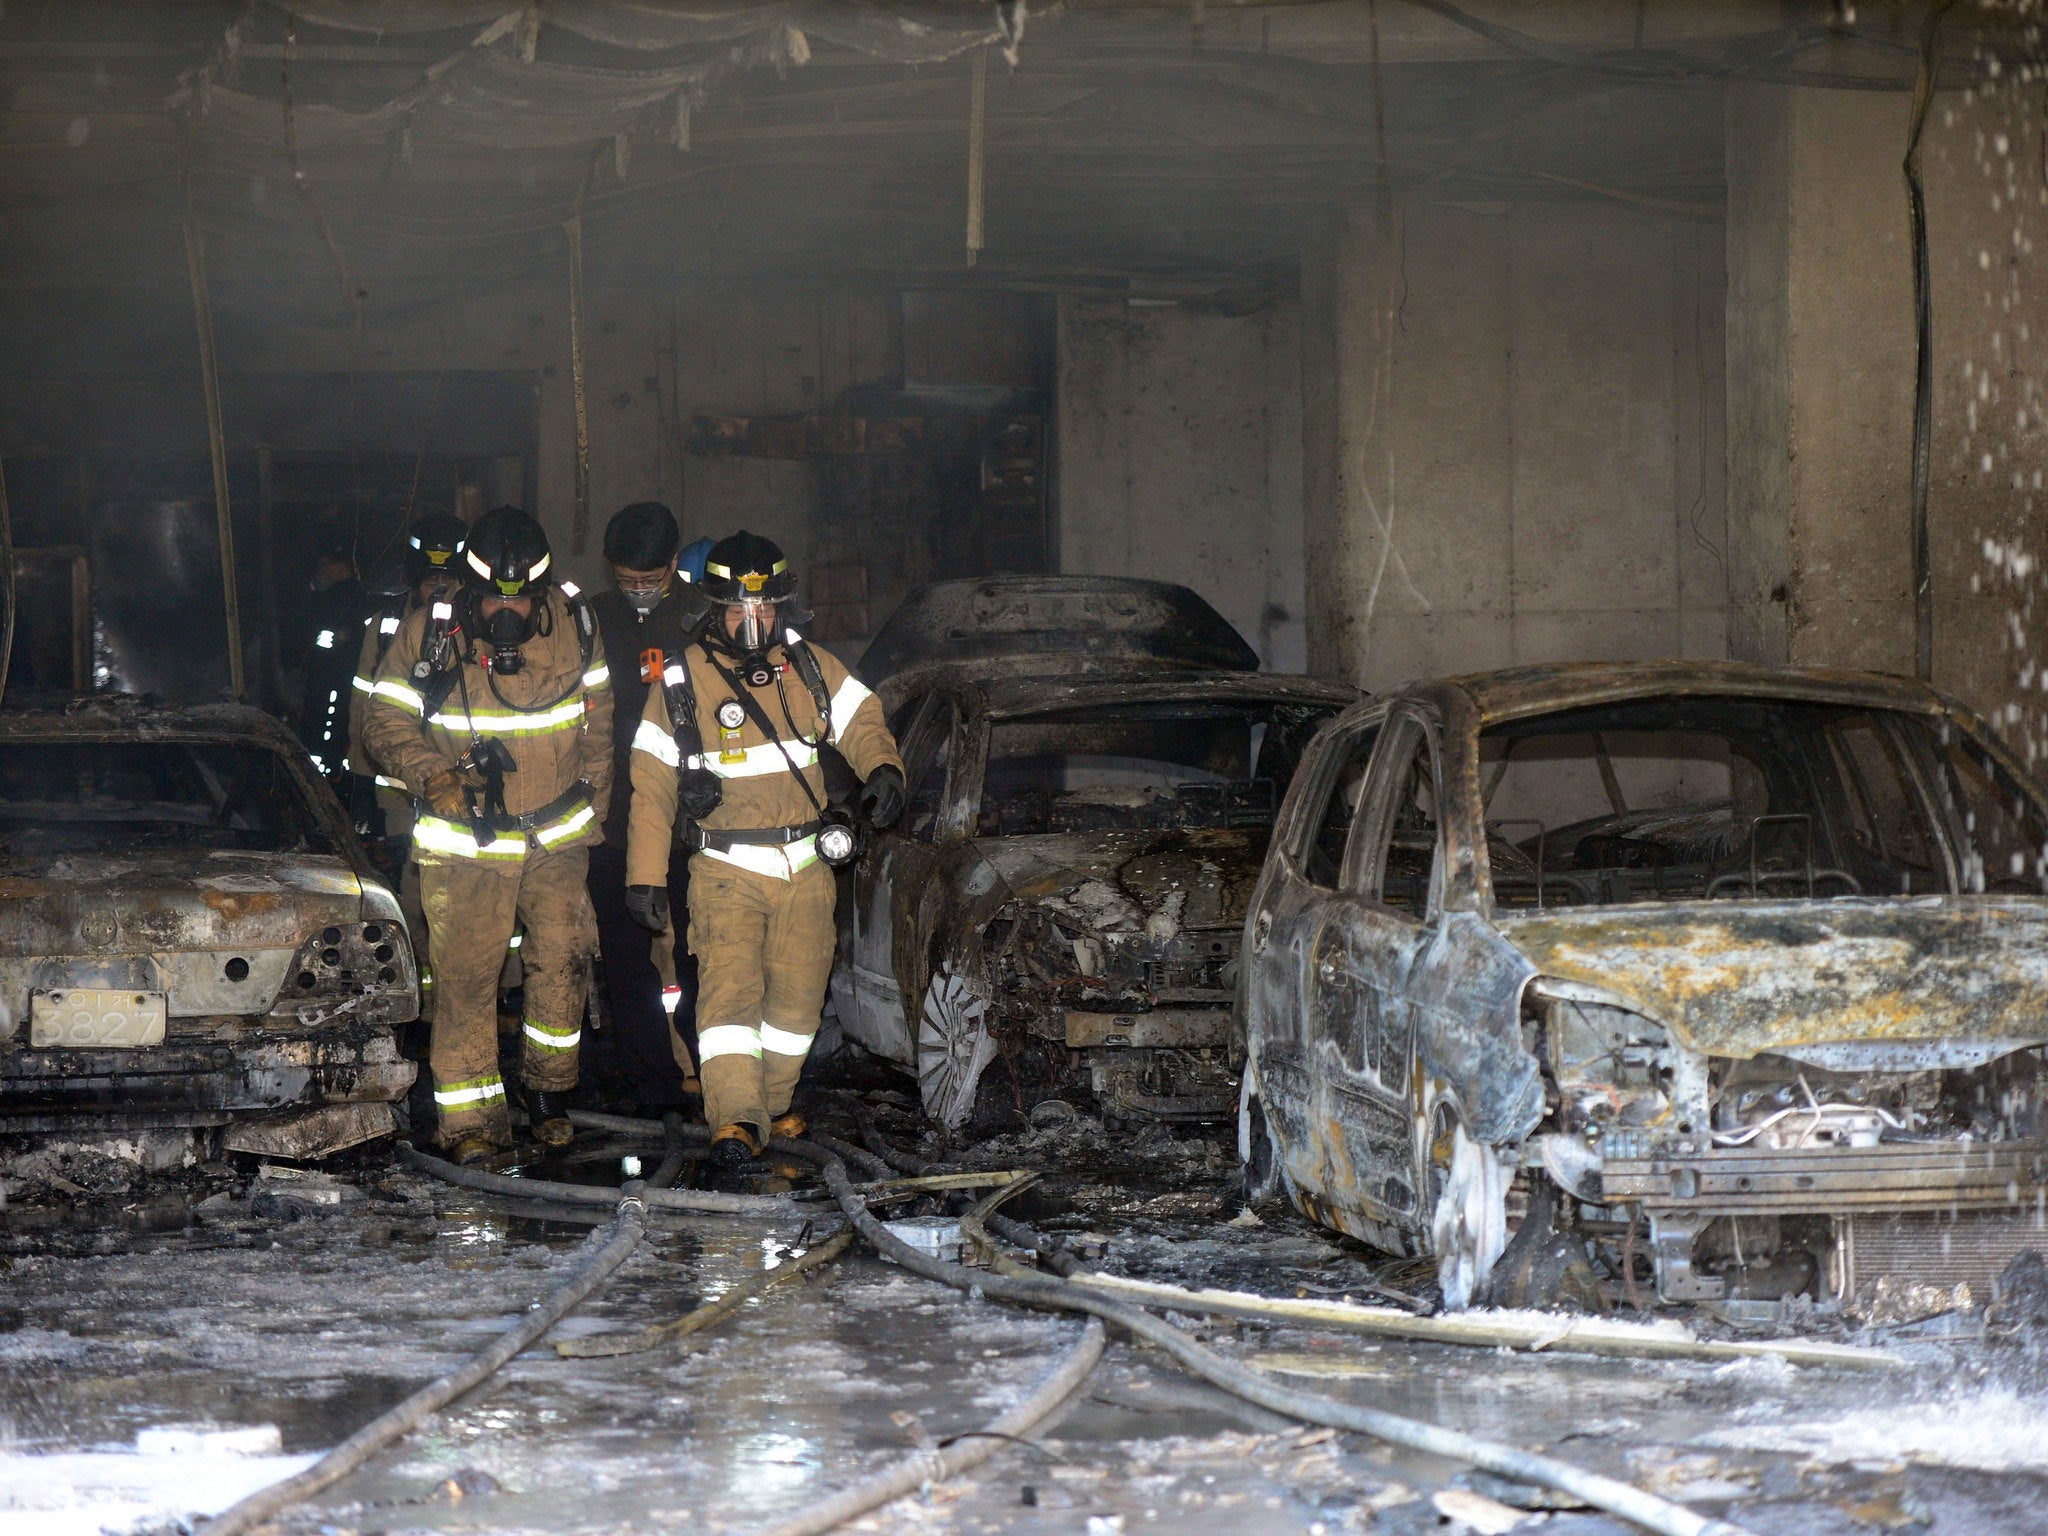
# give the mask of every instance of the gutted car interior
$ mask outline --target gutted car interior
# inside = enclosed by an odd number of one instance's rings
[[[1927,717],[1851,706],[1740,698],[1635,701],[1505,723],[1480,734],[1479,749],[1494,900],[1509,908],[1743,897],[1907,896],[1952,891],[2041,891],[2048,882],[2048,830],[2040,811],[1979,744]]]

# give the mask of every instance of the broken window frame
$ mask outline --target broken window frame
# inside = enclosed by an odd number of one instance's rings
[[[1418,924],[1435,921],[1444,910],[1447,851],[1443,760],[1440,721],[1413,702],[1394,706],[1378,738],[1346,849],[1340,887],[1389,913]],[[1430,775],[1429,790],[1436,809],[1433,846],[1422,914],[1385,899],[1385,877],[1403,795],[1412,792],[1412,770],[1422,750],[1426,750]]]

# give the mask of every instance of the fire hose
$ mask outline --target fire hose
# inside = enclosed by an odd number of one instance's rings
[[[239,1536],[327,1488],[418,1427],[434,1412],[476,1387],[544,1335],[560,1319],[603,1284],[637,1249],[645,1234],[646,1194],[680,1176],[684,1158],[684,1125],[672,1115],[661,1127],[666,1145],[664,1159],[649,1180],[630,1182],[619,1189],[614,1220],[585,1239],[583,1255],[560,1285],[513,1326],[455,1370],[438,1377],[371,1422],[300,1473],[245,1497],[203,1525],[204,1536]]]
[[[934,1258],[901,1241],[874,1217],[848,1175],[841,1148],[865,1166],[887,1171],[886,1159],[840,1143],[777,1140],[773,1149],[811,1161],[851,1226],[869,1246],[910,1272],[969,1294],[1041,1310],[1079,1312],[1097,1320],[1073,1352],[1029,1395],[970,1444],[923,1452],[806,1509],[775,1529],[775,1536],[811,1536],[943,1476],[968,1468],[1051,1413],[1085,1376],[1100,1353],[1099,1323],[1110,1323],[1164,1351],[1193,1373],[1248,1402],[1292,1418],[1363,1434],[1422,1453],[1463,1461],[1519,1482],[1556,1489],[1663,1536],[1747,1536],[1743,1529],[1562,1461],[1379,1410],[1294,1390],[1201,1345],[1167,1321],[1076,1284],[1008,1266],[1010,1273],[979,1271]],[[685,1127],[672,1115],[663,1126],[605,1116],[601,1128],[640,1133],[662,1130],[668,1153],[653,1179],[623,1185],[613,1221],[586,1240],[584,1257],[564,1282],[527,1317],[459,1369],[441,1377],[368,1425],[308,1469],[229,1508],[203,1527],[203,1536],[237,1536],[328,1486],[416,1427],[431,1413],[473,1388],[535,1341],[624,1264],[644,1236],[649,1195],[685,1193],[647,1187],[671,1182],[681,1168],[683,1141],[704,1139],[703,1127]],[[984,1226],[1045,1255],[1059,1255],[1058,1243],[993,1213],[996,1205],[1023,1186],[1020,1182],[983,1200],[970,1217],[970,1232],[986,1242]],[[473,1188],[472,1179],[491,1179],[526,1195],[554,1185],[469,1171],[416,1153],[409,1159],[422,1171]],[[589,1187],[563,1184],[587,1204]],[[778,1198],[773,1209],[786,1214],[792,1206]]]

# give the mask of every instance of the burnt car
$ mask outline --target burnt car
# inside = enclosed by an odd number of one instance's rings
[[[1246,923],[1240,1145],[1252,1194],[1286,1194],[1306,1215],[1392,1253],[1434,1257],[1445,1302],[1548,1300],[1571,1271],[1589,1287],[1599,1265],[1630,1292],[1645,1261],[1666,1301],[1864,1303],[1884,1286],[1969,1285],[1977,1299],[2017,1253],[2043,1245],[2048,1143],[2048,810],[2041,787],[1968,709],[1908,680],[1835,672],[1672,663],[1531,668],[1429,683],[1353,708],[1323,731],[1296,777]]]
[[[879,693],[908,768],[909,806],[894,830],[870,837],[839,901],[840,941],[831,994],[844,1033],[876,1056],[916,1074],[925,1111],[949,1131],[992,1131],[1054,1098],[1116,1118],[1227,1119],[1237,1101],[1228,1050],[1242,920],[1277,808],[1315,731],[1357,695],[1350,689],[1257,670],[1257,655],[1225,620],[1190,590],[1157,582],[1073,576],[996,578],[936,584],[913,594],[872,641],[862,668]]]
[[[374,870],[339,805],[296,740],[268,715],[236,705],[170,709],[120,697],[0,713],[0,1132],[77,1132],[234,1125],[228,1146],[305,1156],[389,1131],[417,1068],[399,1054],[393,1026],[418,1017],[418,982],[409,936],[395,896]]]

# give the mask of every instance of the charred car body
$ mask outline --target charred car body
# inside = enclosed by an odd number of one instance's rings
[[[1447,1302],[1480,1300],[1519,1220],[1495,1299],[1531,1299],[1521,1282],[1591,1253],[1617,1273],[1646,1255],[1665,1300],[1859,1299],[1881,1284],[1971,1284],[1978,1298],[2016,1252],[2043,1245],[2048,1151],[2048,811],[2041,789],[1972,714],[1920,685],[1856,674],[1671,663],[1527,669],[1423,685],[1352,709],[1318,738],[1283,812],[1246,929],[1240,1148],[1255,1193],[1286,1191],[1306,1214],[1395,1253],[1434,1254]]]
[[[1104,577],[1014,577],[938,584],[913,595],[872,642],[862,669],[880,693],[908,767],[909,808],[896,829],[871,837],[842,898],[833,1006],[848,1037],[917,1076],[926,1112],[952,1131],[1012,1123],[1046,1097],[1095,1104],[1114,1118],[1226,1119],[1236,1102],[1228,1051],[1241,921],[1278,803],[1313,732],[1355,696],[1350,689],[1256,671],[1257,656],[1217,612],[1185,588]]]
[[[114,697],[0,715],[0,1131],[104,1131],[228,1125],[249,1149],[301,1156],[387,1131],[417,1069],[399,1055],[392,1026],[418,1016],[418,987],[410,941],[395,897],[374,871],[336,802],[295,740],[266,714],[233,705],[175,710]]]

